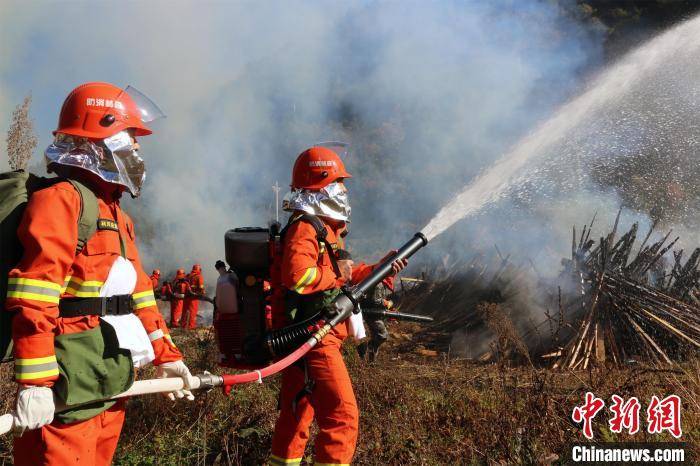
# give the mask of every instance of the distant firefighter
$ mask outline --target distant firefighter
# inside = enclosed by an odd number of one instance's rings
[[[153,269],[152,274],[151,273],[150,278],[156,298],[160,298],[160,291],[159,287],[160,277],[161,273],[159,269]]]
[[[357,347],[358,353],[363,360],[366,356],[370,363],[374,362],[380,346],[388,339],[389,333],[383,318],[379,317],[371,317],[365,314],[365,322],[369,331],[370,335],[369,341],[365,340]],[[394,290],[394,281],[393,277],[388,277],[369,292],[367,297],[360,302],[362,310],[391,310],[393,307],[393,303],[390,298]]]
[[[184,303],[185,309],[185,315],[182,323],[182,327],[192,329],[196,328],[196,322],[199,306],[199,301],[198,296],[204,296],[205,291],[201,268],[201,264],[195,264],[187,277],[190,287],[190,292],[186,295]]]
[[[230,314],[234,314],[239,312],[238,305],[238,277],[231,271],[227,270],[226,264],[223,261],[219,260],[215,263],[215,267],[219,275],[216,286],[215,307],[217,313]]]
[[[170,298],[171,314],[171,327],[179,327],[183,311],[184,301],[187,295],[191,294],[190,286],[185,273],[184,269],[178,269],[174,280],[170,283],[166,282],[162,288],[162,295]]]

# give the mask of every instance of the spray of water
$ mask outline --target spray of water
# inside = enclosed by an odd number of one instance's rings
[[[680,53],[686,56],[694,56],[700,46],[700,17],[696,17],[664,33],[633,51],[593,80],[586,92],[563,106],[548,120],[519,142],[495,164],[478,176],[456,197],[441,209],[438,214],[421,230],[430,241],[460,220],[478,212],[486,206],[499,200],[516,184],[527,180],[536,163],[541,163],[554,147],[574,135],[576,130],[593,116],[624,98],[648,78],[677,58]]]

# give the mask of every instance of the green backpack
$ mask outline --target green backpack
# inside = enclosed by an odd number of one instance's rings
[[[8,285],[8,273],[18,264],[22,257],[23,249],[18,237],[17,232],[28,200],[34,192],[48,187],[58,182],[69,181],[80,195],[81,201],[81,209],[78,221],[78,243],[76,247],[76,255],[82,250],[84,246],[96,231],[99,212],[97,198],[91,190],[77,181],[63,178],[47,178],[34,175],[23,170],[0,173],[0,362],[5,362],[12,359],[11,320],[14,314],[5,310],[5,303]]]

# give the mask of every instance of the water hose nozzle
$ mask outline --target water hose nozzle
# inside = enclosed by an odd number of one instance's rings
[[[418,232],[391,257],[377,266],[366,278],[356,285],[347,289],[335,299],[328,310],[329,324],[334,326],[348,318],[356,307],[356,303],[368,292],[387,277],[393,273],[392,265],[395,261],[409,258],[419,250],[428,244],[428,240],[423,233]]]

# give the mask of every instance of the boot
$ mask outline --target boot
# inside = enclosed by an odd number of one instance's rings
[[[368,342],[364,341],[355,347],[360,358],[360,359],[364,360],[366,356],[368,348]]]

